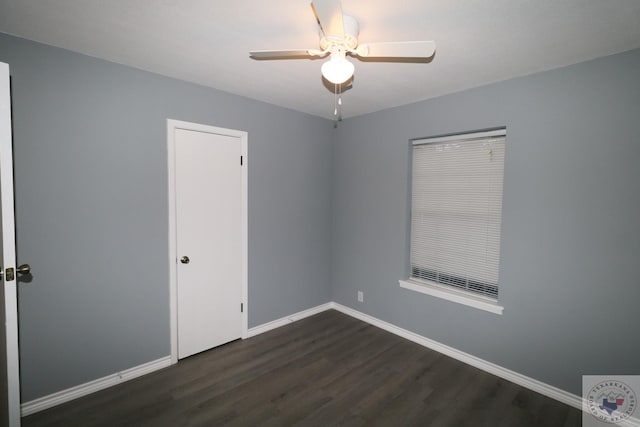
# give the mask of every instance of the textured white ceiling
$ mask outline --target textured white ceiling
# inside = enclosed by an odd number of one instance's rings
[[[250,50],[313,48],[318,46],[317,25],[308,0],[239,0],[235,1],[173,0],[0,0],[0,31],[145,70],[193,82],[319,116],[333,118],[333,92],[323,84],[320,71],[323,59],[259,61],[248,58]],[[356,69],[353,87],[343,95],[343,118],[351,117],[507,79],[640,47],[640,0],[415,0],[343,0],[343,10],[360,21],[360,42],[420,40],[436,40],[437,52],[431,63],[378,63],[353,60]]]

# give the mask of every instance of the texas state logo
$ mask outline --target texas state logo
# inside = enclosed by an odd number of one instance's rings
[[[635,392],[632,387],[623,382],[616,380],[605,380],[596,384],[590,389],[585,397],[588,409],[591,415],[600,422],[614,424],[619,424],[632,417],[637,407],[637,400]]]

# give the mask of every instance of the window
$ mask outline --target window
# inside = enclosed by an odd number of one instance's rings
[[[401,286],[498,313],[502,313],[502,307],[497,305],[499,289],[498,274],[499,270],[503,175],[505,147],[505,129],[494,131],[424,139],[413,141],[413,148],[410,279],[401,282]]]

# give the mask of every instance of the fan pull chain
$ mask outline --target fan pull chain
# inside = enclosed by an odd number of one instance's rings
[[[333,126],[336,127],[338,122],[342,121],[342,114],[341,110],[342,104],[342,85],[334,84],[334,114],[336,121]]]
[[[338,96],[338,121],[342,121],[342,86],[341,84],[339,89]]]
[[[341,96],[342,94],[342,86],[335,83],[334,88],[334,115],[337,116],[341,116],[341,112],[342,100]]]

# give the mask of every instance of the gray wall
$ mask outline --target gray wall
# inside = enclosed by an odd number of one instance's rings
[[[330,301],[330,284],[331,180],[330,174],[332,122],[319,118],[62,50],[0,34],[0,61],[10,63],[12,77],[18,260],[33,265],[32,283],[21,283],[19,290],[22,401],[27,401],[168,355],[170,351],[168,275],[166,118],[171,118],[248,131],[249,142],[249,327]]]
[[[13,84],[15,174],[18,258],[33,265],[34,280],[20,285],[19,296],[23,402],[169,355],[166,139],[166,117],[249,131],[249,325],[254,326],[333,300],[552,385],[580,395],[581,374],[637,374],[640,288],[635,268],[640,256],[640,148],[635,130],[640,111],[640,50],[343,121],[335,132],[329,121],[210,89],[0,34],[0,60],[11,65]],[[408,262],[409,180],[409,138],[496,127],[507,126],[500,301],[506,312],[499,316],[399,288],[397,280],[406,276]],[[356,303],[356,290],[365,291],[365,303]]]
[[[637,276],[640,251],[640,145],[638,136],[640,113],[640,49],[560,69],[529,76],[344,121],[334,137],[333,178],[333,300],[432,339],[568,391],[581,395],[581,374],[639,374],[640,281]],[[407,278],[409,210],[409,139],[413,138],[489,128],[507,126],[502,238],[500,303],[505,307],[504,315],[500,316],[400,288],[397,279]],[[356,290],[364,291],[364,303],[357,303]]]

